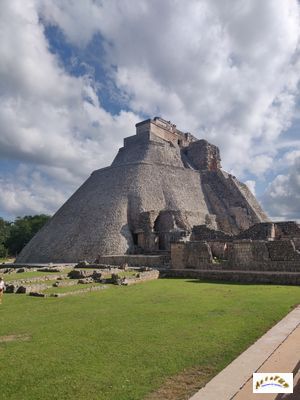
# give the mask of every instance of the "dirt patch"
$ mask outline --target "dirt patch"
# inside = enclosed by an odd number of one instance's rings
[[[157,391],[153,392],[146,396],[144,400],[187,400],[195,393],[199,390],[214,376],[215,372],[214,368],[204,367],[192,367],[194,368],[187,369],[182,372],[167,379],[161,387]]]
[[[17,335],[12,335],[0,336],[0,343],[3,343],[15,341],[25,341],[30,340],[30,336],[26,334],[21,334]]]

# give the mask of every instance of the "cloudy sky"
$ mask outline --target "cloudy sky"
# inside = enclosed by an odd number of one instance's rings
[[[191,132],[199,138],[205,138],[220,147],[223,167],[249,185],[272,218],[289,219],[300,219],[300,104],[299,91],[300,69],[300,14],[298,0],[25,0],[0,0],[0,216],[9,219],[30,214],[55,212],[92,171],[110,164],[125,137],[135,133],[135,122],[158,115],[177,124],[178,129]]]

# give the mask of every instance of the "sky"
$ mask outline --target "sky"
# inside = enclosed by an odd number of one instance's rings
[[[0,217],[11,220],[19,216],[43,213],[52,215],[88,177],[93,170],[110,165],[125,137],[135,134],[135,123],[157,115],[175,123],[180,130],[190,132],[199,138],[204,138],[220,147],[223,168],[248,185],[270,217],[275,220],[300,220],[300,100],[299,91],[300,69],[300,11],[298,0],[50,0],[0,0]]]

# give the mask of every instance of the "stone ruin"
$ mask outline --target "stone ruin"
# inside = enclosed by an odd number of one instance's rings
[[[124,146],[120,149],[111,166],[93,172],[87,180],[56,213],[25,247],[17,258],[16,263],[76,262],[83,259],[94,261],[97,257],[147,255],[170,253],[173,242],[189,239],[197,234],[197,226],[204,226],[212,230],[221,231],[230,236],[238,235],[258,223],[269,221],[267,217],[245,184],[241,183],[233,176],[222,170],[219,149],[205,140],[199,140],[189,133],[185,133],[177,129],[171,122],[156,117],[136,124],[136,134],[124,139]]]
[[[93,264],[83,261],[72,267],[66,265],[43,267],[30,266],[19,268],[11,268],[0,267],[1,273],[5,282],[5,293],[16,294],[26,294],[30,296],[41,297],[62,297],[107,289],[110,284],[122,286],[128,286],[142,283],[146,281],[159,279],[159,270],[148,267],[129,267],[126,263],[121,265]],[[36,271],[44,273],[38,277],[33,275]],[[69,291],[59,291],[67,287],[71,287]],[[23,272],[27,273],[27,277],[22,277]],[[51,293],[47,290],[51,288]]]
[[[292,284],[300,284],[300,227],[294,220],[286,222],[268,222],[256,224],[236,235],[230,235],[220,231],[209,229],[206,225],[194,226],[190,241],[178,241],[171,244],[171,268],[173,272],[172,276],[187,276],[187,269],[200,272],[197,276],[203,278],[207,278],[253,282]]]
[[[214,145],[179,130],[170,122],[156,117],[136,124],[136,134],[125,138],[123,144],[110,167],[94,171],[86,181],[57,212],[27,245],[16,259],[17,263],[58,263],[77,262],[84,259],[101,264],[121,265],[127,263],[134,267],[145,266],[163,271],[166,275],[260,282],[283,283],[300,283],[300,226],[294,222],[271,222],[266,215],[247,186],[222,169],[219,149]],[[116,282],[123,280],[116,276]]]

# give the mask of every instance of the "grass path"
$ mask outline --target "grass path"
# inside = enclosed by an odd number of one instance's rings
[[[300,302],[300,291],[298,287],[209,283],[202,283],[194,280],[164,279],[126,287],[113,287],[108,290],[64,298],[34,298],[22,295],[5,295],[0,311],[0,337],[24,335],[30,340],[14,340],[0,342],[0,372],[1,390],[0,399],[45,400],[83,399],[96,400],[135,400],[159,398],[149,394],[158,389],[171,377],[186,371],[203,371],[201,378],[202,385],[210,375],[218,372],[286,314],[292,306]],[[196,378],[187,385],[185,393],[178,394],[172,400],[184,399],[189,390],[193,391],[197,386]]]

